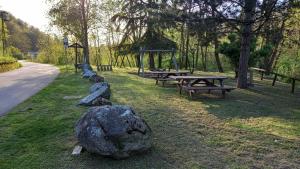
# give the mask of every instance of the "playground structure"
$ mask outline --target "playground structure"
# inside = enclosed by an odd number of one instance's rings
[[[174,48],[170,50],[166,50],[156,49],[149,50],[142,48],[140,48],[139,57],[139,62],[140,64],[138,66],[138,75],[142,75],[143,78],[145,75],[145,69],[143,60],[144,60],[145,53],[149,53],[149,56],[152,53],[158,53],[158,55],[161,55],[163,53],[170,53],[171,55],[169,70],[169,72],[171,68],[172,70],[172,64],[177,73],[179,69],[176,59],[175,55],[175,51],[176,52]],[[161,67],[161,60],[159,63],[159,67]]]

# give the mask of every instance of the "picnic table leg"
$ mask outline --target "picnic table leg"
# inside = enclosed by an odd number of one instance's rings
[[[218,80],[220,81],[220,86],[223,87],[224,87],[223,79]]]
[[[189,95],[192,99],[193,97],[193,91],[191,90],[189,90]]]
[[[157,74],[156,81],[155,85],[158,85],[159,74]]]
[[[226,92],[225,90],[222,90],[222,98],[225,98]]]
[[[219,79],[220,85],[222,87],[224,87],[224,84],[223,79]],[[225,98],[226,91],[224,90],[222,90],[222,98]]]
[[[295,91],[295,81],[297,80],[293,79],[292,80],[292,93],[296,92]]]
[[[208,90],[208,94],[211,94],[211,90]],[[213,79],[212,85],[214,85],[214,81]],[[208,84],[208,82],[206,83]],[[208,86],[210,85],[206,85]]]
[[[179,83],[179,90],[180,96],[182,93],[182,88],[184,81],[182,79]]]
[[[261,75],[261,80],[263,80],[264,76],[264,72],[262,70]]]

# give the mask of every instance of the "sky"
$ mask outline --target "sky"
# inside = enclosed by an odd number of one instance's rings
[[[18,18],[33,26],[38,28],[43,31],[46,31],[49,24],[49,21],[46,14],[48,9],[45,0],[0,0],[0,9],[9,12],[17,18]]]

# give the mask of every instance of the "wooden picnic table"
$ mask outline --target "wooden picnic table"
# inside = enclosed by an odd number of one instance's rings
[[[225,97],[225,93],[226,91],[229,92],[234,89],[236,88],[232,87],[226,86],[224,84],[224,80],[228,79],[227,77],[223,76],[169,76],[169,78],[173,79],[178,81],[179,91],[181,95],[182,91],[183,90],[184,90],[188,91],[191,97],[193,96],[191,95],[199,90],[208,90],[209,93],[212,90],[221,90],[222,92],[223,97]],[[216,86],[215,81],[219,81],[219,85],[217,85]]]
[[[189,74],[191,72],[187,71],[177,71],[179,72],[175,71],[154,71],[150,72],[150,74],[154,75],[153,78],[156,79],[156,85],[158,85],[158,82],[161,81],[163,82],[163,87],[165,83],[167,81],[175,81],[175,80],[168,77],[173,76],[185,76]]]

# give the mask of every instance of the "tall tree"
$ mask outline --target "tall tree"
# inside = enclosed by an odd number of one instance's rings
[[[239,70],[237,86],[240,88],[247,88],[248,86],[247,80],[248,66],[248,62],[250,57],[250,53],[251,41],[253,37],[253,27],[255,16],[255,12],[256,4],[257,0],[245,0],[244,10],[242,15],[242,21],[241,40],[241,46],[239,64]]]
[[[89,34],[92,29],[96,24],[97,16],[97,8],[99,4],[99,0],[48,0],[51,6],[49,13],[48,13],[51,19],[53,25],[57,26],[62,32],[70,34],[74,36],[82,43],[83,47],[84,58],[84,62],[88,64],[90,63],[89,54]]]

